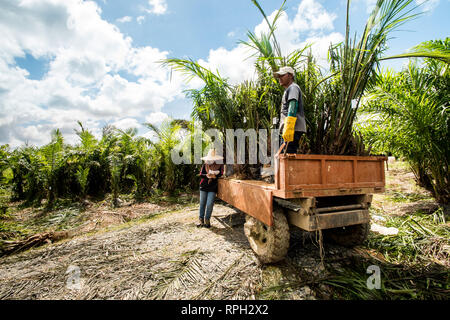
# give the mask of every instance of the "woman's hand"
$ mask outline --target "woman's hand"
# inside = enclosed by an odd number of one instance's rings
[[[209,179],[216,178],[216,175],[211,174],[207,174],[207,176]]]

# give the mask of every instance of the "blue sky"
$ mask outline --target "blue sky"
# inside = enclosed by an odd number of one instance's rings
[[[0,44],[0,144],[8,143],[14,147],[28,143],[40,146],[49,142],[51,130],[59,127],[68,143],[77,143],[76,130],[78,119],[98,137],[104,124],[112,124],[120,128],[137,127],[140,135],[149,136],[148,130],[142,123],[149,122],[158,124],[168,117],[189,118],[192,103],[184,97],[183,90],[202,86],[199,81],[185,82],[183,77],[160,65],[157,61],[170,57],[189,57],[212,69],[217,69],[234,84],[254,76],[250,51],[237,41],[246,39],[247,30],[259,32],[265,28],[262,17],[250,0],[133,0],[129,1],[109,0],[84,1],[70,0],[36,0],[30,1],[0,0],[0,33],[6,37]],[[287,0],[285,7],[285,14],[280,21],[277,35],[282,47],[288,52],[311,42],[316,55],[324,65],[328,44],[342,41],[345,30],[346,0]],[[431,0],[422,4],[418,12],[423,12],[422,16],[402,27],[390,40],[387,55],[404,52],[423,41],[448,37],[450,28],[450,0]],[[375,0],[352,0],[351,21],[352,32],[361,31]],[[278,9],[283,1],[259,0],[268,16]],[[383,62],[383,66],[400,70],[405,60]],[[414,0],[420,4],[424,0]]]

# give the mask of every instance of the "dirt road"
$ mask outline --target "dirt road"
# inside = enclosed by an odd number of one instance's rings
[[[252,299],[267,296],[261,296],[265,289],[269,289],[267,294],[271,297],[271,286],[285,280],[302,282],[302,274],[298,271],[300,266],[304,276],[306,271],[308,280],[320,270],[320,259],[313,241],[306,239],[306,246],[292,245],[287,260],[275,266],[260,266],[250,247],[243,231],[244,215],[224,205],[217,204],[214,209],[215,218],[210,229],[195,227],[197,208],[165,213],[141,224],[121,226],[122,229],[69,239],[59,243],[53,244],[8,257],[0,258],[0,299]],[[288,292],[290,298],[301,299],[314,299],[313,292],[306,286],[302,286]],[[302,232],[296,240],[300,243],[304,240]]]
[[[49,213],[48,221],[60,217],[75,217],[71,223],[77,226],[76,236],[56,243],[0,258],[0,299],[296,299],[326,299],[335,298],[330,288],[322,281],[343,267],[350,268],[351,274],[365,283],[366,269],[360,263],[368,254],[378,261],[384,260],[383,255],[366,246],[350,249],[325,243],[325,255],[326,269],[322,267],[318,242],[315,233],[308,233],[292,227],[290,246],[286,259],[279,263],[271,265],[260,265],[249,245],[243,230],[245,215],[217,200],[214,210],[211,229],[196,228],[198,200],[193,198],[185,202],[183,209],[147,203],[125,205],[117,209],[108,209],[102,204],[94,205],[82,215],[57,211]],[[385,195],[374,195],[372,218],[385,219],[391,216],[407,217],[417,211],[433,213],[438,205],[422,191],[416,188],[410,172],[401,167],[387,172],[387,190]],[[18,219],[34,221],[39,214],[28,209],[16,211]],[[378,237],[381,246],[402,238],[383,239]],[[437,261],[433,254],[430,261]],[[78,216],[84,219],[78,224]],[[372,231],[369,238],[374,236]]]

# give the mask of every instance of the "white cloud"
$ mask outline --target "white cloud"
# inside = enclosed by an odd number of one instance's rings
[[[138,24],[142,24],[145,19],[145,16],[138,16],[136,19],[136,20]]]
[[[227,50],[223,47],[214,50],[210,50],[207,61],[200,59],[199,63],[206,68],[207,68],[216,73],[218,71],[221,76],[229,79],[229,83],[236,84],[244,80],[253,78],[255,74],[254,66],[255,58],[250,57],[252,53],[247,46],[240,44],[232,50]]]
[[[50,141],[50,131],[59,127],[69,143],[78,139],[72,130],[78,127],[76,120],[80,120],[90,130],[99,132],[101,124],[114,123],[125,126],[133,123],[131,119],[143,119],[150,113],[160,111],[164,104],[182,96],[183,83],[181,78],[177,76],[170,77],[170,69],[160,67],[158,61],[167,57],[168,52],[149,47],[133,47],[131,38],[125,37],[116,26],[107,22],[101,18],[101,10],[95,2],[72,0],[54,0],[26,1],[4,0],[8,2],[0,11],[0,33],[4,36],[0,45],[0,143],[9,143],[13,146],[18,146],[28,141],[33,144],[41,145]],[[47,59],[48,71],[41,80],[31,80],[27,71],[18,67],[15,62],[15,57],[24,57],[27,52],[35,58]],[[136,82],[126,79],[118,74],[122,72],[136,78]]]
[[[166,0],[149,0],[148,3],[150,7],[150,9],[146,9],[146,12],[154,14],[159,15],[165,14],[167,11],[167,5]]]
[[[287,55],[295,50],[304,48],[308,44],[312,44],[311,50],[318,60],[319,64],[327,67],[327,55],[328,49],[331,43],[335,44],[344,40],[343,34],[337,32],[333,32],[334,28],[333,22],[338,17],[334,14],[329,12],[316,0],[302,0],[299,5],[295,16],[291,20],[285,12],[278,19],[275,34],[282,50],[282,55]],[[223,48],[214,49],[210,51],[207,59],[198,61],[204,66],[215,72],[216,68],[223,77],[229,78],[230,83],[235,84],[247,79],[252,79],[255,75],[254,67],[255,57],[250,57],[254,52],[244,45],[240,43],[238,46],[230,50]],[[254,28],[254,33],[258,36],[262,33],[268,33],[268,27],[266,21],[262,20],[262,22]],[[275,11],[268,16],[269,21],[273,21],[277,12]]]
[[[132,128],[136,128],[138,129],[143,126],[135,119],[133,118],[124,118],[112,123],[112,125],[119,129],[124,130],[126,130]]]
[[[41,145],[50,141],[50,131],[59,127],[67,142],[72,143],[78,141],[73,129],[78,128],[77,120],[81,121],[84,126],[99,136],[103,124],[109,123],[124,127],[137,126],[143,120],[157,124],[169,117],[160,110],[167,103],[184,97],[183,89],[187,88],[182,75],[160,65],[159,61],[168,57],[169,52],[148,46],[134,47],[132,39],[123,35],[117,27],[101,18],[101,10],[95,2],[74,0],[49,0],[29,1],[3,0],[0,16],[0,32],[3,36],[0,46],[0,143],[9,143],[13,146],[18,146],[28,141],[33,144]],[[300,4],[296,15],[290,19],[286,14],[279,21],[277,33],[281,46],[286,52],[303,47],[306,41],[315,41],[314,50],[323,56],[330,42],[340,41],[342,35],[333,31],[334,15],[326,11],[317,1],[303,0]],[[254,77],[254,58],[249,58],[252,53],[247,46],[240,44],[229,50],[222,47],[210,50],[208,57],[199,62],[236,83]],[[15,61],[15,57],[25,57],[26,53],[45,61],[49,69],[40,80],[31,80],[27,70],[20,68]],[[168,6],[162,1],[149,1],[156,13],[166,12]],[[198,80],[193,80],[188,87],[199,87],[203,84]],[[264,22],[255,27],[255,33],[265,29]]]
[[[124,17],[117,19],[116,20],[117,22],[122,23],[130,22],[132,21],[132,17],[128,16],[124,16]]]
[[[321,4],[315,0],[303,0],[300,4],[298,8],[297,13],[293,21],[293,29],[298,31],[309,30],[330,30],[334,29],[333,22],[337,17],[335,14],[327,12]]]
[[[281,52],[285,55],[295,50],[303,47],[306,43],[301,40],[312,36],[317,41],[322,38],[325,40],[330,37],[324,33],[334,30],[333,22],[337,17],[335,14],[327,12],[321,4],[315,0],[302,0],[298,7],[296,14],[293,19],[289,19],[286,13],[282,14],[277,21],[277,27],[275,34],[283,51]],[[255,33],[258,35],[263,32],[268,33],[268,27],[265,21],[262,21],[255,29]],[[273,21],[277,12],[275,10],[269,17],[269,21]]]
[[[166,113],[160,112],[152,112],[154,113],[150,113],[147,117],[146,115],[145,122],[148,123],[154,124],[158,124],[162,123],[165,120],[170,118]]]
[[[423,11],[431,12],[432,11],[439,5],[440,1],[441,0],[417,0],[415,1],[417,5],[420,5]]]

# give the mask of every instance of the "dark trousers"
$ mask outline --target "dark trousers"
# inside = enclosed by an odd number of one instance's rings
[[[286,152],[287,153],[295,154],[296,153],[299,146],[299,141],[300,139],[304,133],[305,132],[295,131],[294,133],[294,137],[293,141],[289,142]],[[285,142],[283,141],[285,140],[281,139],[281,144]]]

